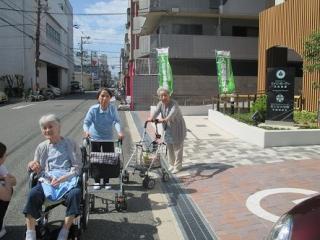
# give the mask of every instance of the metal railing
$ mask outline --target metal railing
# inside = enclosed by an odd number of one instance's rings
[[[250,94],[239,93],[229,94],[225,94],[214,96],[208,96],[186,95],[177,95],[173,94],[172,97],[174,99],[178,102],[179,105],[184,106],[188,106],[207,105],[212,104],[213,109],[220,111],[226,112],[230,110],[240,113],[241,112],[250,112],[253,103],[261,96],[265,95],[265,92],[258,92],[254,94],[250,93]],[[304,102],[302,95],[294,95],[294,110],[302,111]],[[158,96],[153,96],[152,102],[153,106],[157,104],[159,100]]]

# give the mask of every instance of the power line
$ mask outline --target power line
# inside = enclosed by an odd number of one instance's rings
[[[23,26],[30,25],[35,26],[35,24],[14,24],[14,26]],[[0,28],[5,27],[12,26],[10,25],[6,24],[8,25],[0,25]]]
[[[13,24],[12,24],[5,19],[1,17],[0,16],[0,20],[1,20],[6,23],[13,27],[19,31],[23,33],[27,36],[33,40],[34,40],[34,37],[30,35],[24,31],[20,29]]]

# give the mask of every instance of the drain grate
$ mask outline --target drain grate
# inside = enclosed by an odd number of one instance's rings
[[[169,182],[161,183],[161,187],[163,188],[164,192],[168,194],[169,204],[172,208],[178,223],[181,227],[181,230],[184,236],[184,239],[191,240],[216,240],[218,239],[207,222],[193,202],[184,191],[181,187],[177,178],[171,177]],[[143,131],[143,127],[139,118],[136,113],[132,112],[131,113],[134,121],[140,133],[144,132]],[[204,125],[197,125],[200,126],[206,126]],[[148,139],[150,137],[147,135]]]

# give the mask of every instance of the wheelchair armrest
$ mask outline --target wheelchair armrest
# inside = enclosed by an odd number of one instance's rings
[[[36,185],[39,178],[37,173],[35,172],[30,172],[29,179],[29,187],[30,189]]]

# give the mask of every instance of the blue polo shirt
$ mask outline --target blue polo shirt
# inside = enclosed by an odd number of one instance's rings
[[[95,105],[91,106],[87,113],[85,117],[83,126],[83,130],[89,132],[92,139],[97,140],[114,140],[113,131],[113,125],[119,134],[121,130],[119,115],[116,106],[113,104],[109,104],[107,108],[104,110],[101,109],[100,104]]]

